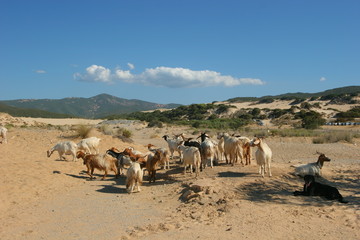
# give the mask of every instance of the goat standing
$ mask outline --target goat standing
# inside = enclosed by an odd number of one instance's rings
[[[253,139],[250,144],[252,146],[257,146],[257,151],[255,152],[255,156],[257,164],[259,167],[259,174],[261,174],[263,178],[266,171],[265,167],[266,168],[267,166],[268,173],[270,178],[272,176],[271,169],[271,164],[272,152],[268,145],[264,142],[262,138],[259,138],[257,137]]]
[[[202,133],[199,137],[201,138],[200,150],[202,162],[202,167],[205,168],[209,161],[210,163],[211,168],[213,168],[213,162],[215,154],[215,146],[211,139],[209,139],[209,137],[206,133]]]
[[[179,147],[181,141],[182,141],[179,137],[175,136],[175,139],[169,139],[171,138],[167,135],[165,135],[162,137],[168,144],[168,145],[170,152],[170,157],[172,160],[174,156],[174,152],[176,151],[178,152],[180,157],[180,162],[182,158],[181,152],[178,148],[178,145]]]
[[[91,138],[87,138],[80,140],[80,142],[76,145],[78,146],[78,150],[84,150],[86,154],[87,153],[92,153],[91,150],[93,150],[93,153],[97,154],[98,152],[99,154],[99,148],[100,140],[102,139],[95,137],[89,137]]]
[[[112,170],[115,174],[115,176],[117,176],[116,159],[107,157],[107,155],[106,154],[102,155],[98,154],[86,154],[82,151],[78,151],[76,155],[77,158],[82,158],[83,160],[84,165],[86,165],[87,169],[87,173],[90,177],[90,179],[96,178],[93,175],[95,167],[97,169],[105,172],[102,178],[103,181],[107,175],[108,171]]]
[[[306,175],[319,176],[321,176],[321,170],[323,166],[324,162],[329,162],[332,160],[324,155],[326,154],[321,153],[317,153],[321,155],[319,155],[317,162],[310,163],[306,164],[298,165],[292,165],[292,167],[295,167],[295,175],[303,177]]]
[[[0,143],[7,143],[7,130],[8,132],[7,128],[0,126],[0,136],[2,137],[2,141],[1,139]]]
[[[178,147],[182,152],[183,156],[184,174],[185,176],[186,172],[186,169],[187,165],[190,165],[190,170],[191,174],[194,166],[196,174],[195,178],[196,177],[197,178],[199,174],[201,165],[201,157],[199,149],[196,147],[194,147],[190,146],[190,147],[182,145],[179,145]]]
[[[126,185],[126,189],[129,194],[133,192],[134,192],[135,185],[136,187],[137,185],[137,191],[139,192],[141,191],[140,186],[142,184],[143,178],[143,172],[140,166],[140,164],[136,162],[132,162],[131,165],[127,171]]]
[[[153,157],[149,159],[148,160],[146,163],[146,169],[148,170],[149,176],[149,183],[154,182],[155,182],[156,178],[156,174],[157,166],[158,162],[161,160],[162,156],[162,152],[160,150],[156,150],[156,151]]]
[[[162,157],[160,161],[163,166],[163,169],[170,169],[170,165],[169,156],[168,156],[169,154],[167,149],[165,148],[155,148],[155,146],[151,144],[148,144],[147,146],[149,151],[153,153],[154,153],[158,150],[161,151],[162,155]]]
[[[108,150],[107,149],[106,153],[113,157],[117,159],[116,166],[118,171],[118,175],[123,175],[124,173],[125,166],[130,166],[132,162],[130,156],[124,154],[124,153],[116,151],[116,148],[112,148]]]
[[[65,159],[66,158],[62,156],[65,154],[66,155],[72,155],[73,157],[73,161],[76,161],[76,156],[77,146],[74,142],[70,141],[63,141],[65,142],[60,142],[55,145],[50,149],[47,152],[47,156],[50,157],[54,151],[57,151],[61,160]]]

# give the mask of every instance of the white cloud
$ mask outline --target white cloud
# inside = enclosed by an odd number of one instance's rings
[[[128,66],[130,70],[133,70],[135,68],[134,64],[130,63],[127,63]]]
[[[35,70],[36,73],[41,74],[45,74],[47,72],[44,70]]]
[[[321,77],[320,80],[321,81],[325,81],[327,79],[325,77]]]
[[[91,67],[86,68],[86,72],[85,74],[75,73],[74,75],[75,79],[82,81],[94,82],[98,82],[111,83],[113,82],[111,74],[111,70],[102,66],[94,65],[89,66]]]
[[[132,74],[130,70],[124,71],[119,68],[115,69],[113,75],[110,70],[102,66],[92,65],[86,69],[86,74],[81,74],[77,73],[73,76],[78,80],[110,83],[117,80],[129,83],[139,83],[145,85],[158,86],[172,88],[186,88],[199,87],[222,86],[228,87],[246,84],[255,85],[263,85],[264,83],[262,80],[253,78],[235,78],[231,76],[223,75],[218,72],[207,70],[196,71],[188,69],[182,68],[159,67],[147,69],[143,72],[139,74]],[[128,65],[131,69],[132,64]]]
[[[125,71],[120,69],[121,68],[117,68],[115,71],[115,75],[114,78],[116,78],[118,80],[131,83],[134,76],[130,73],[130,71],[129,70]]]

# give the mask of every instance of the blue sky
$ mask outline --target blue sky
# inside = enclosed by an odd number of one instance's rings
[[[293,92],[317,92],[333,88],[360,84],[360,1],[356,0],[220,0],[216,1],[206,0],[67,0],[0,0],[0,77],[1,89],[0,100],[29,99],[59,99],[69,97],[90,97],[104,93],[127,99],[137,99],[159,103],[174,103],[187,104],[220,101],[235,97],[256,97]]]

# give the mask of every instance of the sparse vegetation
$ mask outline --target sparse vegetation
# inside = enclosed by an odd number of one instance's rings
[[[102,124],[100,127],[100,131],[106,135],[112,135],[113,133],[113,129],[110,125],[106,124]]]
[[[154,120],[148,123],[148,127],[151,127],[149,128],[153,127],[162,128],[163,127],[163,123],[161,121],[157,120]]]
[[[118,131],[118,135],[122,136],[126,138],[131,138],[133,134],[130,130],[123,128],[119,128]]]
[[[344,119],[345,121],[350,120],[356,118],[360,118],[360,106],[356,106],[352,108],[349,111],[337,113],[335,117],[339,119]]]
[[[76,131],[78,136],[79,137],[83,139],[86,138],[90,136],[90,133],[93,128],[91,126],[83,125],[79,125],[76,127]]]
[[[334,143],[342,141],[350,143],[353,143],[353,138],[359,138],[360,136],[358,132],[357,134],[349,131],[332,131],[323,134],[320,136],[313,139],[313,143],[315,144]]]

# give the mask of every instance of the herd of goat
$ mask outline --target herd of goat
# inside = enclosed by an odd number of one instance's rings
[[[99,154],[99,147],[100,139],[96,137],[92,137],[84,139],[77,143],[70,141],[59,142],[46,152],[49,158],[53,152],[57,151],[59,155],[60,159],[64,159],[64,155],[72,155],[74,161],[82,157],[84,165],[87,167],[87,173],[92,180],[95,168],[104,172],[102,179],[104,179],[110,171],[114,172],[116,177],[124,175],[126,169],[126,190],[130,193],[134,192],[136,187],[136,191],[140,191],[140,186],[143,180],[144,170],[148,171],[148,183],[155,182],[156,178],[156,172],[159,166],[165,169],[170,169],[170,160],[174,159],[174,153],[177,152],[184,169],[184,175],[188,166],[191,174],[195,171],[195,178],[207,167],[212,167],[222,161],[232,165],[240,161],[242,165],[250,165],[251,161],[252,146],[256,148],[255,157],[256,162],[259,168],[259,173],[263,178],[266,172],[271,178],[271,164],[272,152],[269,146],[265,142],[263,138],[257,137],[250,139],[246,137],[230,135],[226,133],[218,134],[217,139],[212,139],[205,133],[201,133],[199,142],[197,139],[187,138],[182,134],[176,135],[172,137],[164,134],[163,139],[168,143],[168,148],[159,148],[151,144],[146,145],[149,151],[145,154],[138,151],[131,147],[126,148],[122,151],[114,147],[109,149],[103,154]],[[320,154],[318,161],[314,163],[304,164],[295,166],[295,174],[300,176],[311,175],[320,176],[324,161],[331,161],[324,154]]]
[[[170,169],[170,159],[174,159],[174,153],[177,152],[184,169],[184,174],[186,174],[186,169],[189,165],[191,175],[194,171],[197,178],[201,171],[208,166],[212,167],[222,161],[232,165],[240,161],[242,165],[251,165],[252,147],[256,147],[255,158],[257,164],[259,168],[259,174],[264,178],[266,171],[271,178],[271,164],[272,152],[269,146],[264,142],[263,138],[257,137],[250,139],[246,137],[230,135],[226,133],[218,134],[217,139],[212,139],[205,133],[201,133],[200,140],[185,137],[183,133],[172,137],[164,134],[163,139],[168,143],[168,148],[158,148],[151,144],[147,145],[149,152],[144,154],[130,147],[126,148],[122,151],[114,147],[107,150],[105,154],[100,154],[99,149],[100,139],[96,137],[85,138],[76,143],[72,141],[67,141],[59,142],[46,152],[49,158],[54,152],[58,152],[60,159],[65,159],[64,155],[72,155],[74,161],[82,157],[84,165],[87,167],[87,173],[92,180],[95,168],[104,172],[103,179],[107,176],[108,172],[113,171],[116,177],[124,175],[126,169],[126,190],[130,193],[134,192],[136,187],[139,192],[143,180],[144,170],[147,170],[149,183],[155,182],[157,169],[160,165],[165,169]],[[321,176],[321,169],[324,163],[331,160],[323,154],[319,153],[318,161],[312,163],[296,165],[292,165],[295,169],[294,174],[303,177],[308,175],[317,176]],[[0,135],[2,139],[0,143],[7,143],[7,128],[0,126]]]

